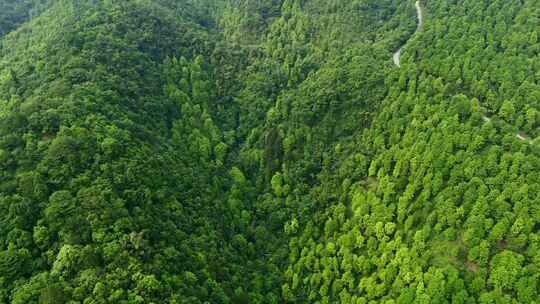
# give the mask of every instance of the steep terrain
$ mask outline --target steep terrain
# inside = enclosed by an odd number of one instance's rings
[[[5,0],[0,2],[0,38],[14,30],[20,25],[34,16],[37,16],[54,2],[56,0],[16,0],[18,1],[11,0],[9,1]]]
[[[62,303],[70,301],[124,303],[226,301],[221,281],[231,280],[231,288],[238,286],[231,277],[237,270],[227,264],[228,253],[223,216],[224,188],[229,182],[223,164],[227,147],[208,112],[210,98],[214,95],[204,60],[193,55],[207,51],[206,32],[193,23],[179,19],[164,7],[150,2],[114,3],[62,1],[4,40],[0,62],[2,107],[0,135],[2,162],[0,236],[0,300],[6,303]],[[185,56],[192,59],[177,59],[173,56]]]
[[[416,1],[415,4],[416,9],[417,13],[417,20],[418,18],[417,25],[417,29],[415,33],[419,31],[421,29],[423,22],[423,10],[420,1]],[[393,55],[392,59],[394,63],[397,67],[400,67],[401,54],[403,47],[400,47]]]
[[[540,158],[538,138],[540,77],[539,8],[536,1],[429,1],[398,0],[274,0],[104,1],[100,0],[0,1],[0,303],[403,303],[534,303],[539,296],[540,262]]]

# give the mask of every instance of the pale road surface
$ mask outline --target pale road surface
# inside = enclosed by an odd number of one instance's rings
[[[515,136],[519,139],[524,141],[527,140],[525,137],[519,134],[518,134]]]
[[[528,143],[532,143],[532,140],[528,139],[526,136],[519,134],[521,133],[516,133],[516,138],[522,141],[527,141]],[[492,120],[491,118],[485,115],[483,115],[482,118],[486,123],[489,122],[493,121]]]
[[[420,1],[416,1],[415,6],[416,6],[418,22],[417,24],[417,28],[415,32],[415,34],[419,31],[423,23],[423,12],[420,3]],[[400,62],[401,52],[404,45],[401,47],[394,53],[393,58],[394,64],[399,67],[400,67]]]
[[[419,31],[423,24],[423,11],[419,1],[415,1],[415,5],[417,12],[418,23],[417,24],[417,28],[414,34],[413,35],[417,33]],[[404,46],[403,44],[393,55],[393,60],[394,64],[398,67],[400,67],[400,64],[401,52]],[[528,141],[530,144],[533,141],[524,136],[518,133],[516,133],[516,138],[522,141]],[[486,123],[491,121],[492,120],[489,116],[483,115],[483,119]]]

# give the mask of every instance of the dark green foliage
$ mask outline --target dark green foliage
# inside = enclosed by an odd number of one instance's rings
[[[42,11],[48,7],[54,0],[2,0],[0,3],[0,38],[15,29],[21,24],[29,19],[33,16],[37,16]]]
[[[415,35],[414,2],[393,0],[179,1],[95,1],[0,1],[0,303],[388,303],[535,303],[539,297],[540,157],[538,151],[539,97],[539,7],[535,1],[421,1],[425,23]],[[391,64],[392,53],[404,44],[400,68]]]

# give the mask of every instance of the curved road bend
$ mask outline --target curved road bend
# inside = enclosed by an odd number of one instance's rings
[[[423,24],[423,10],[421,6],[420,1],[415,1],[415,5],[417,12],[418,23],[417,24],[417,28],[413,36],[419,31]],[[406,43],[400,47],[393,55],[393,60],[394,64],[398,67],[400,67],[400,64],[401,52]],[[516,133],[515,135],[517,139],[523,141],[527,141],[528,143],[532,143],[532,140],[528,138],[520,133]],[[483,119],[486,123],[491,121],[491,118],[485,115],[483,115]]]
[[[419,1],[416,1],[415,5],[417,12],[418,23],[417,24],[417,28],[414,34],[413,35],[417,33],[420,29],[423,23],[423,11]],[[400,68],[400,64],[401,52],[406,43],[403,45],[394,53],[393,58],[394,64]]]

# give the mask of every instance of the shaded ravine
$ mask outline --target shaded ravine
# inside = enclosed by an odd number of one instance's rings
[[[423,11],[419,1],[416,1],[415,6],[416,6],[418,22],[417,24],[417,28],[413,36],[419,31],[423,23]],[[403,45],[394,53],[393,58],[394,64],[398,67],[400,67],[400,64],[401,52],[406,43]]]

